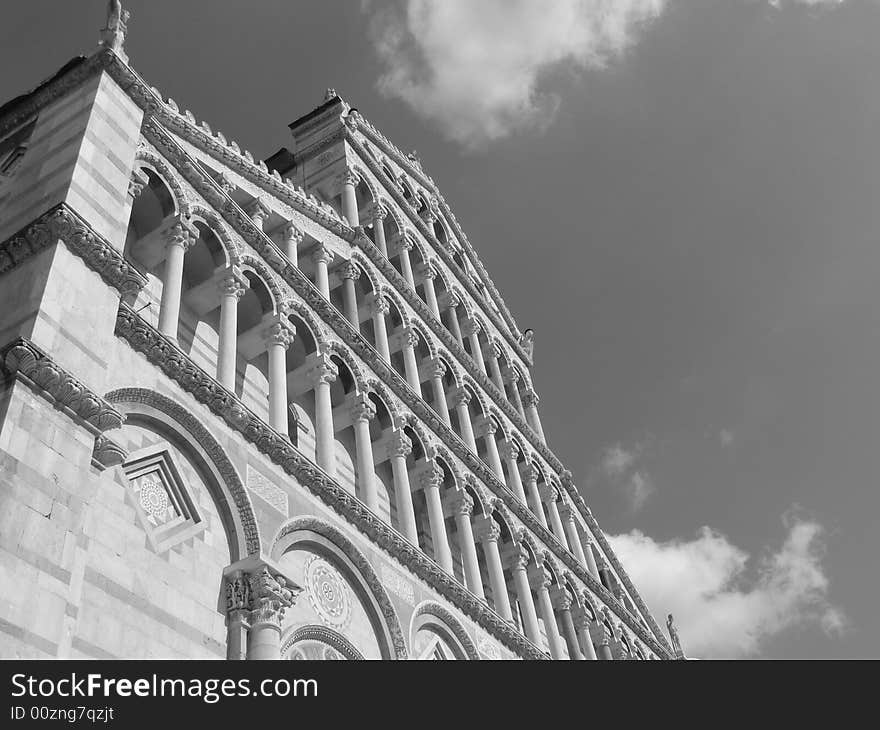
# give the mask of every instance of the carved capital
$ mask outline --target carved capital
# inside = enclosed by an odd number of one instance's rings
[[[539,486],[539,495],[543,503],[557,502],[556,501],[559,495],[557,489],[553,484],[544,483]]]
[[[373,205],[371,209],[370,214],[374,222],[384,220],[388,216],[389,212],[387,208],[381,203],[378,203]]]
[[[96,437],[91,460],[92,465],[99,470],[103,470],[123,463],[127,457],[127,451],[114,441],[105,435],[101,434]]]
[[[506,439],[501,442],[499,450],[500,454],[505,461],[512,461],[516,462],[521,452],[519,445],[514,441]]]
[[[314,386],[321,384],[328,384],[334,382],[338,374],[338,367],[328,359],[321,359],[308,371],[307,376]]]
[[[292,221],[290,221],[283,225],[281,231],[282,235],[282,239],[285,243],[300,244],[304,237],[304,232]]]
[[[462,406],[466,407],[472,401],[472,396],[469,390],[463,387],[459,387],[449,392],[449,400],[454,407]]]
[[[476,435],[483,436],[494,436],[498,429],[496,422],[491,417],[480,417],[474,424],[474,428]]]
[[[415,348],[418,344],[420,340],[418,332],[413,327],[407,327],[402,330],[402,334],[404,339],[404,343],[410,347]]]
[[[413,445],[411,439],[402,431],[394,431],[390,437],[387,448],[389,457],[405,457],[411,453]]]
[[[351,403],[350,410],[351,419],[355,422],[367,422],[373,419],[376,415],[376,408],[367,396],[359,396]]]
[[[474,535],[476,539],[488,542],[496,542],[500,539],[501,531],[500,527],[492,518],[482,517],[476,519],[473,528]]]
[[[244,206],[244,210],[259,226],[267,219],[271,213],[271,210],[262,198],[256,198]]]
[[[529,462],[522,467],[521,472],[523,481],[528,484],[535,483],[541,475],[541,472],[533,462]]]
[[[449,505],[452,514],[464,515],[469,516],[473,513],[474,501],[472,497],[467,492],[462,490],[454,495],[454,497],[450,500]]]
[[[218,289],[221,296],[231,296],[240,299],[244,294],[249,286],[247,278],[240,271],[231,266],[221,277],[218,281]]]
[[[361,277],[361,269],[353,262],[349,261],[341,265],[339,269],[339,274],[342,279],[350,279],[356,281]]]
[[[387,298],[381,294],[373,296],[370,302],[369,307],[370,314],[374,316],[378,315],[383,316],[387,315],[390,311],[390,305]]]
[[[502,375],[505,381],[506,382],[514,384],[518,382],[520,378],[520,374],[517,370],[509,366],[502,369]]]
[[[510,556],[511,566],[512,568],[526,570],[531,560],[529,552],[520,544],[515,544]]]
[[[462,331],[464,335],[469,336],[477,335],[481,330],[481,326],[479,322],[472,318],[465,318],[462,323]]]
[[[532,567],[529,572],[529,581],[532,588],[536,590],[545,589],[549,587],[552,582],[550,572],[542,565],[537,565]]]
[[[280,320],[269,325],[264,331],[266,346],[279,345],[286,350],[293,342],[295,338],[295,330],[293,326],[284,321]]]
[[[128,194],[132,199],[136,199],[141,194],[143,190],[149,183],[149,179],[143,171],[137,169],[132,172],[132,176],[129,182]]]
[[[529,388],[523,393],[522,398],[522,402],[525,407],[537,407],[539,401],[539,397],[533,389]]]
[[[324,264],[328,264],[333,260],[334,256],[333,252],[323,244],[318,244],[313,251],[312,255],[312,259],[315,264],[323,263]]]
[[[568,522],[574,524],[576,523],[575,512],[574,507],[569,503],[561,499],[558,508],[559,515],[563,522]]]
[[[440,358],[435,358],[429,361],[428,370],[431,377],[438,378],[442,378],[447,371],[447,366]]]
[[[436,278],[438,274],[436,267],[431,261],[420,264],[417,268],[417,274],[423,279],[428,279],[432,280]]]
[[[359,175],[354,170],[349,168],[340,174],[337,179],[340,186],[345,185],[357,186],[360,180]]]
[[[195,227],[187,221],[180,219],[168,228],[165,232],[165,241],[167,246],[179,246],[186,252],[193,246],[198,239],[199,234]]]
[[[439,488],[443,481],[444,472],[442,468],[436,464],[432,463],[429,467],[423,470],[418,476],[418,481],[419,485],[422,489]]]

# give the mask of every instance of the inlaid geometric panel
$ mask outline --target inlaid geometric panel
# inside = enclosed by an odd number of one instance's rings
[[[170,452],[159,445],[132,454],[123,467],[129,483],[127,500],[134,507],[139,521],[146,532],[149,544],[157,552],[164,552],[203,531],[205,527]]]

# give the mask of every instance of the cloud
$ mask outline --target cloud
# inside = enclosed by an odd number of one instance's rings
[[[638,511],[643,507],[649,497],[657,490],[653,481],[644,469],[637,466],[644,449],[644,444],[638,444],[628,449],[619,444],[606,448],[603,453],[601,463],[601,472],[610,482],[613,486],[623,493],[633,511]]]
[[[830,7],[843,4],[844,0],[768,0],[769,4],[774,7],[779,8],[786,6],[792,6],[797,5],[815,7]]]
[[[814,625],[832,636],[846,629],[847,621],[842,611],[828,599],[829,581],[821,563],[825,548],[823,527],[815,521],[800,518],[791,510],[782,517],[787,535],[780,549],[755,558],[734,545],[723,535],[707,527],[700,528],[694,539],[658,542],[638,530],[608,538],[646,602],[658,616],[673,613],[685,653],[695,657],[745,657],[759,654],[766,640],[792,627]]]
[[[734,441],[734,433],[729,429],[722,429],[719,433],[719,440],[720,444],[724,447],[728,447],[733,445]]]
[[[419,115],[436,123],[446,137],[474,149],[524,128],[542,128],[551,122],[559,103],[559,97],[541,87],[542,75],[561,66],[578,69],[603,67],[632,45],[640,28],[660,15],[668,0],[554,0],[550,2],[519,0],[397,0],[385,5],[373,0],[361,3],[372,14],[371,34],[385,69],[377,84],[383,94],[401,99]]]

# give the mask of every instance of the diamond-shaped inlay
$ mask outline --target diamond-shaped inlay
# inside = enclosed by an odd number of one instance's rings
[[[130,500],[147,535],[150,544],[156,552],[163,552],[204,530],[201,518],[169,451],[159,446],[133,453],[123,467],[130,486]]]

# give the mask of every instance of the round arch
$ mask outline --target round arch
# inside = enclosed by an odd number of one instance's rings
[[[327,627],[319,625],[306,625],[290,630],[286,636],[282,637],[281,656],[285,657],[298,641],[310,640],[319,641],[332,647],[348,660],[365,660],[363,656],[347,638],[335,631]]]
[[[382,659],[407,659],[407,650],[399,619],[390,599],[377,574],[367,559],[354,543],[337,528],[316,517],[305,516],[290,519],[280,527],[271,543],[270,556],[277,561],[284,553],[297,546],[310,546],[335,558],[338,568],[342,569],[350,583],[359,589],[360,595],[370,609],[369,613],[380,644]]]
[[[479,660],[480,658],[474,643],[464,627],[455,615],[439,603],[429,600],[419,604],[414,611],[410,624],[410,643],[413,644],[417,632],[423,628],[427,628],[441,636],[449,645],[460,660]]]
[[[181,183],[168,164],[158,155],[145,148],[139,148],[135,157],[135,167],[146,168],[158,176],[171,192],[175,207],[175,212],[185,217],[190,214],[190,206]]]

